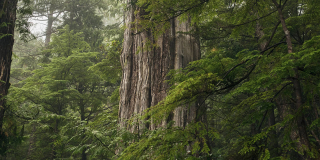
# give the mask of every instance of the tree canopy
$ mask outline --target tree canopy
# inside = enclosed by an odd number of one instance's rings
[[[10,87],[7,95],[0,95],[6,99],[5,105],[6,109],[0,129],[0,158],[8,160],[27,159],[121,159],[125,160],[138,159],[166,159],[265,160],[289,159],[296,160],[306,160],[319,159],[320,139],[319,107],[320,93],[320,31],[320,0],[199,0],[130,0],[126,1],[98,0],[30,0],[17,3],[18,12],[16,29],[15,42],[12,54]],[[178,69],[173,69],[161,79],[169,88],[165,92],[166,96],[158,103],[138,114],[130,115],[126,122],[130,126],[146,126],[133,130],[121,126],[119,117],[121,106],[119,89],[121,81],[126,76],[125,67],[129,63],[119,57],[132,50],[138,50],[137,57],[141,56],[142,64],[130,64],[132,70],[144,70],[144,64],[149,62],[146,51],[169,53],[173,43],[183,36],[193,37],[200,46],[201,57]],[[28,30],[27,18],[46,16],[46,39],[34,39],[27,42],[20,39],[23,35],[33,37]],[[178,126],[172,117],[184,105],[186,112],[192,110],[192,106],[196,106],[194,118],[183,126]],[[0,0],[0,29],[7,26],[2,24],[3,8],[7,4]],[[174,30],[179,24],[186,23],[191,24],[187,30]],[[7,45],[6,36],[0,32],[0,45]],[[134,77],[128,83],[137,87]],[[133,42],[140,42],[146,48],[141,48]],[[149,37],[148,41],[142,41],[139,36]],[[187,48],[190,40],[180,46]],[[153,61],[162,65],[165,60]]]

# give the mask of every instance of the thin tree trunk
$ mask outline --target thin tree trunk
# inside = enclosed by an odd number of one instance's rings
[[[85,121],[86,117],[85,116],[85,107],[84,100],[81,98],[79,102],[80,112],[80,118],[82,122]],[[81,160],[87,160],[87,157],[86,152],[87,148],[84,148],[81,153]],[[81,82],[78,87],[78,92],[82,95],[84,90],[83,86],[84,88],[84,86]],[[83,129],[82,141],[83,140],[85,139],[85,130]]]
[[[8,94],[8,90],[10,86],[10,81],[9,83],[10,75],[10,71],[12,59],[12,52],[14,41],[14,31],[16,16],[17,0],[0,0],[0,27],[0,81],[0,135],[4,134],[2,129],[6,108],[6,100],[5,96]]]
[[[268,147],[270,151],[270,156],[271,158],[278,157],[278,141],[276,133],[276,130],[272,130],[271,132],[270,130],[269,137],[270,137]],[[256,25],[256,31],[255,31],[257,39],[257,43],[259,43],[259,51],[264,51],[268,46],[270,41],[272,40],[273,36],[271,36],[268,42],[265,40],[262,42],[258,42],[264,37],[265,33],[264,34],[263,29],[259,22],[257,20]],[[273,107],[268,110],[268,124],[270,128],[272,126],[276,124],[275,120],[274,109]],[[257,15],[259,14],[256,14],[257,18],[261,18]]]
[[[30,160],[32,159],[32,155],[35,147],[36,139],[36,134],[35,136],[36,132],[36,124],[32,124],[32,128],[31,135],[29,141],[29,146],[27,155],[27,159]]]
[[[320,145],[320,141],[318,137],[312,129],[311,128],[311,132],[314,138],[315,138],[319,145]],[[307,118],[304,118],[305,122],[306,122],[307,126],[311,126],[310,125],[308,121]]]
[[[58,129],[59,124],[59,120],[57,118],[55,121],[54,134],[58,135],[59,133],[58,134],[59,131],[59,127]],[[52,156],[51,159],[54,160],[57,158],[57,152],[55,147],[54,144],[52,146],[52,154],[51,152]],[[55,137],[53,140],[53,143],[56,141]],[[61,115],[60,113],[59,115]]]
[[[167,92],[169,88],[168,84],[164,82],[167,78],[166,76],[171,69],[177,69],[185,67],[189,62],[200,59],[199,41],[195,38],[189,35],[183,34],[177,34],[178,31],[186,32],[191,30],[190,21],[180,23],[177,19],[172,19],[170,23],[171,25],[170,29],[166,30],[159,39],[154,39],[154,37],[150,30],[138,32],[137,28],[138,24],[133,24],[137,19],[141,19],[144,13],[143,9],[130,7],[126,14],[126,29],[124,35],[124,41],[123,52],[121,56],[121,62],[123,70],[122,80],[120,88],[119,119],[120,127],[125,128],[133,132],[137,132],[142,128],[154,129],[159,127],[153,124],[147,125],[139,121],[137,125],[129,126],[126,121],[132,117],[135,114],[141,115],[143,111],[158,103],[167,96]],[[175,125],[183,127],[189,122],[196,117],[196,109],[194,104],[189,107],[180,107],[174,112],[172,118],[175,122]],[[158,45],[156,47],[150,46],[147,42]],[[140,10],[139,14],[134,14],[135,10]],[[130,4],[131,0],[127,0],[128,4]],[[162,125],[166,124],[165,120]]]
[[[80,112],[81,116],[81,121],[85,121],[85,107],[83,101],[83,99],[81,99],[80,102],[80,108],[81,106],[80,110],[81,114]],[[84,148],[82,151],[81,156],[81,160],[87,160],[87,157],[86,152],[87,148]],[[82,140],[86,139],[85,138],[85,130],[83,130],[83,133]]]
[[[81,160],[87,160],[86,149],[84,149],[81,154]]]
[[[59,133],[59,128],[60,120],[58,119],[55,120],[55,125],[53,134],[58,135]],[[52,149],[52,154],[51,152],[52,156],[52,160],[55,160],[57,157],[57,149],[53,144]],[[62,103],[58,104],[59,105],[55,106],[58,110],[56,114],[58,115],[62,115],[62,111],[63,107],[61,104]],[[54,144],[57,139],[54,138],[53,141]],[[64,94],[61,95],[64,96]]]
[[[270,131],[270,139],[269,146],[270,154],[271,158],[277,157],[279,156],[278,151],[278,141],[277,136],[275,128],[274,130]],[[273,107],[268,111],[269,113],[269,120],[268,118],[269,127],[274,125],[276,124],[275,120],[274,109]]]
[[[315,118],[318,119],[319,119],[319,114],[317,105],[315,97],[316,96],[312,91],[312,96],[313,94],[311,105],[312,103],[312,107],[314,110]],[[318,126],[318,133],[320,133],[320,129]]]
[[[289,104],[287,103],[291,100],[285,99],[283,97],[279,97],[275,102],[277,105],[280,117],[280,121],[284,121],[284,120],[289,114],[293,114],[292,108],[293,110],[293,107],[294,109],[293,104]],[[291,126],[289,135],[291,140],[296,141],[294,140],[298,140],[299,136],[299,135],[297,127],[292,127]],[[298,160],[303,160],[303,156],[294,151],[290,151],[290,155],[291,159],[293,157]],[[297,141],[296,146],[301,146],[301,142],[299,141]]]
[[[303,154],[304,159],[310,159],[307,155],[307,151],[311,151],[311,147],[306,129],[306,124],[304,120],[304,116],[303,114],[299,114],[296,120],[297,125],[299,133],[299,140],[301,145],[297,145],[298,150],[303,151],[304,155]],[[299,73],[297,68],[292,69],[294,70],[295,75],[292,80],[294,89],[295,97],[295,109],[294,107],[295,112],[297,112],[302,109],[303,102],[302,97],[302,91],[299,77]],[[288,53],[293,53],[293,47],[291,39],[290,32],[287,27],[284,16],[282,12],[282,6],[278,4],[276,0],[272,0],[275,5],[276,6],[278,11],[279,19],[281,22],[283,31],[284,31],[286,38]]]
[[[45,46],[47,47],[49,45],[52,33],[52,28],[54,19],[53,14],[53,10],[51,6],[50,5],[50,10],[48,16],[47,27],[46,31]]]

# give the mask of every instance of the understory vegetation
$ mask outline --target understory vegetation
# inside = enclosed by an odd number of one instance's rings
[[[20,0],[17,5],[17,21],[10,76],[10,86],[8,94],[0,97],[6,101],[5,112],[0,130],[0,159],[11,160],[79,159],[84,160],[121,159],[125,160],[146,159],[166,159],[263,160],[305,160],[320,159],[320,25],[320,0],[148,0],[36,0],[24,1]],[[155,129],[145,128],[133,132],[120,126],[118,117],[120,96],[119,89],[122,79],[124,62],[119,59],[124,50],[123,46],[129,9],[134,8],[134,15],[144,15],[134,21],[136,34],[147,31],[156,39],[145,43],[148,49],[160,47],[153,43],[170,29],[170,21],[177,18],[181,23],[190,20],[192,31],[178,33],[194,37],[200,42],[201,59],[191,62],[183,68],[169,71],[166,82],[170,87],[165,98],[159,103],[145,110],[142,115],[133,115],[127,122],[134,126],[136,122],[161,126]],[[187,111],[190,104],[195,104],[197,107],[194,119],[184,127],[177,127],[174,121],[168,121],[165,126],[160,124],[170,118],[176,109],[183,106]],[[37,18],[45,19],[47,29],[43,35],[37,35],[30,30],[32,23],[41,22]],[[0,0],[0,10],[6,5],[6,0]],[[0,21],[0,28],[7,24]],[[0,32],[0,39],[4,36]]]

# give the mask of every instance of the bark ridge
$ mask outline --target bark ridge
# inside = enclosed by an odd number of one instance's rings
[[[188,32],[192,29],[190,20],[184,22],[180,22],[176,19],[172,19],[170,22],[171,26],[156,40],[149,29],[142,32],[138,32],[136,20],[141,18],[143,14],[141,10],[138,14],[134,14],[135,10],[139,10],[141,9],[132,7],[127,11],[125,20],[126,26],[124,37],[123,51],[120,58],[123,70],[120,91],[119,114],[120,127],[125,128],[133,132],[146,127],[149,129],[155,129],[158,127],[153,124],[147,125],[140,123],[137,125],[129,127],[126,121],[136,114],[142,114],[143,111],[155,105],[166,97],[169,87],[169,85],[164,81],[167,80],[166,76],[171,69],[177,69],[186,67],[189,62],[200,59],[200,52],[199,41],[193,36],[181,33]],[[195,118],[196,110],[195,105],[191,105],[187,107],[180,107],[174,111],[172,118],[175,122],[176,126],[184,127],[189,122]],[[157,45],[150,47],[150,42]],[[162,125],[166,124],[165,120]]]

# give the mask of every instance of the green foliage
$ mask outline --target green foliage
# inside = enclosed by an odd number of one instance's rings
[[[69,25],[70,29],[77,33],[82,32],[83,37],[84,35],[84,40],[91,46],[93,51],[98,51],[98,49],[103,39],[102,34],[103,36],[102,29],[104,28],[102,20],[102,16],[101,16],[97,14],[97,10],[104,10],[107,8],[98,0],[84,0],[74,1],[70,0],[67,5],[63,7],[62,11],[67,12],[67,14],[63,14],[62,19],[63,17],[63,23],[57,28],[61,28],[65,26],[65,25]]]
[[[102,54],[102,57],[104,57],[101,61],[90,68],[90,70],[94,71],[98,74],[102,76],[102,78],[108,80],[108,82],[115,84],[119,84],[120,80],[121,73],[122,69],[120,63],[120,55],[122,51],[121,46],[122,48],[122,43],[116,40],[113,41],[102,48],[104,52],[104,54]]]
[[[31,6],[31,0],[19,0],[18,3],[17,15],[16,24],[16,30],[17,30],[19,34],[19,38],[25,42],[29,41],[30,40],[35,39],[35,36],[31,33],[29,29],[32,24],[28,21],[30,16],[32,15],[33,10]]]
[[[51,43],[49,49],[44,50],[43,54],[50,55],[45,62],[41,64],[33,70],[29,76],[10,89],[10,95],[9,102],[12,106],[12,112],[28,120],[32,120],[30,125],[36,127],[36,130],[28,131],[31,137],[36,136],[37,140],[36,143],[29,139],[38,154],[31,156],[35,159],[46,159],[52,156],[74,157],[78,157],[79,153],[84,151],[93,158],[111,157],[114,153],[114,149],[110,150],[104,146],[105,140],[110,140],[111,138],[106,138],[102,135],[109,135],[113,137],[117,131],[116,126],[116,122],[117,111],[114,105],[118,99],[115,92],[112,97],[108,97],[114,90],[118,86],[113,84],[115,78],[103,80],[93,66],[100,61],[101,53],[97,52],[90,52],[90,45],[84,41],[81,33],[75,33],[67,26],[60,30],[58,35],[54,35]],[[107,60],[114,63],[107,65],[119,65],[111,58],[118,59],[114,56]],[[109,129],[104,129],[104,127],[107,123]],[[44,154],[53,151],[55,154]],[[119,77],[119,73],[115,70],[115,74]],[[28,68],[20,69],[27,70]]]
[[[208,144],[210,142],[218,138],[218,133],[212,128],[207,128],[204,123],[199,122],[188,125],[185,129],[178,127],[171,126],[173,123],[169,123],[167,127],[158,129],[153,131],[147,131],[140,136],[140,141],[131,143],[121,154],[119,159],[137,159],[138,156],[140,160],[141,159],[191,159],[195,155],[208,154],[210,150]]]
[[[156,106],[150,108],[142,117],[136,116],[131,121],[138,119],[152,119],[152,123],[161,123],[170,116],[175,109],[180,106],[197,103],[199,112],[197,117],[206,116],[205,125],[215,128],[220,135],[220,139],[208,143],[209,149],[198,140],[194,139],[190,157],[197,158],[210,155],[218,159],[294,159],[299,156],[318,158],[319,145],[315,139],[319,136],[318,127],[318,111],[316,102],[319,96],[319,78],[318,27],[314,24],[317,20],[318,10],[319,3],[314,1],[288,1],[283,8],[283,12],[286,24],[290,30],[294,53],[288,54],[285,36],[279,21],[279,13],[275,10],[272,1],[255,1],[251,0],[235,1],[165,1],[141,0],[134,4],[144,9],[134,12],[144,18],[138,21],[140,31],[150,29],[156,37],[161,35],[168,27],[168,21],[179,14],[181,22],[190,17],[197,29],[190,33],[198,35],[201,40],[203,55],[202,59],[191,63],[184,69],[173,71],[169,74],[171,87],[168,96]],[[187,157],[186,148],[187,144],[179,137],[175,137],[175,141],[168,141],[160,135],[171,137],[172,128],[168,127],[154,131],[144,132],[138,141],[133,143],[124,151],[119,159],[158,159],[180,159]],[[296,103],[294,79],[297,73],[296,69],[299,73],[299,82],[302,87],[303,103],[301,108],[295,108]],[[302,127],[296,124],[303,117],[306,128],[307,136],[310,146],[303,145],[299,147],[301,140],[296,136]],[[188,128],[200,122],[195,121],[184,128],[179,128],[179,135],[183,135],[193,132]],[[275,124],[270,124],[271,110],[274,115]],[[180,155],[165,151],[165,147],[172,148],[172,152],[177,151]],[[271,148],[276,144],[276,149]],[[204,151],[197,155],[196,152]],[[263,48],[266,43],[268,47]],[[308,121],[312,122],[310,126]]]
[[[8,99],[10,110],[4,126],[13,136],[2,135],[7,141],[7,159],[19,159],[13,155],[20,152],[30,159],[53,159],[58,157],[73,159],[80,159],[83,153],[90,159],[235,159],[239,160],[254,159],[268,160],[275,159],[319,158],[319,109],[320,66],[319,5],[319,1],[314,0],[302,1],[281,1],[283,15],[293,43],[293,53],[288,54],[288,48],[276,8],[272,1],[240,0],[212,0],[206,1],[184,0],[146,0],[130,1],[125,10],[135,9],[135,15],[142,17],[135,20],[137,31],[151,30],[155,39],[163,34],[170,26],[170,20],[177,18],[180,22],[191,20],[193,30],[189,34],[201,40],[202,59],[192,62],[184,69],[171,71],[167,82],[171,87],[166,98],[156,105],[150,108],[141,116],[133,116],[130,123],[141,122],[151,123],[158,125],[170,118],[177,107],[192,105],[197,105],[196,118],[183,128],[175,126],[173,121],[166,122],[166,125],[154,130],[141,130],[137,133],[131,133],[117,125],[120,76],[122,71],[119,57],[122,51],[123,28],[118,23],[104,27],[102,21],[102,15],[107,14],[113,17],[121,17],[119,13],[125,7],[117,1],[82,1],[65,1],[61,8],[54,8],[55,12],[65,10],[59,32],[53,36],[51,44],[45,49],[41,48],[41,43],[37,41],[26,46],[20,46],[14,51],[18,58],[13,64],[12,77],[12,85]],[[37,13],[43,13],[50,2],[54,7],[62,1],[43,0],[35,3]],[[301,86],[302,104],[298,106],[294,80],[298,80]],[[301,132],[305,130],[306,138],[310,145],[302,144]],[[9,145],[9,141],[23,143],[19,146]],[[29,13],[27,6],[20,14]],[[26,153],[32,146],[34,152]],[[28,50],[31,54],[26,54],[23,50]],[[150,47],[156,47],[149,41]]]

